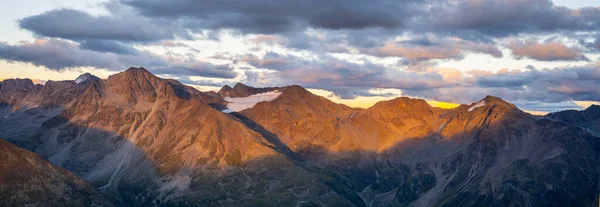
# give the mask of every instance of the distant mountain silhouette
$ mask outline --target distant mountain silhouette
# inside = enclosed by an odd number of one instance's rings
[[[600,133],[600,106],[596,105],[592,105],[586,109],[582,111],[570,110],[552,113],[547,115],[547,117],[555,119],[576,125],[584,128],[590,130],[597,132],[595,133]]]

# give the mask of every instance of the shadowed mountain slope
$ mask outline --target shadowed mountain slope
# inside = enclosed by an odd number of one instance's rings
[[[284,93],[273,101],[260,103],[240,113],[263,126],[280,138],[299,156],[324,173],[341,175],[340,181],[347,181],[368,205],[381,206],[413,205],[418,206],[503,206],[513,203],[524,205],[587,205],[593,203],[597,187],[583,187],[586,182],[596,183],[595,179],[598,175],[598,138],[584,131],[550,120],[529,115],[513,105],[497,97],[489,96],[478,102],[443,111],[435,110],[423,100],[404,98],[381,102],[366,110],[331,107],[334,103],[316,98],[306,91],[296,90],[300,93]],[[554,169],[562,169],[565,174],[585,177],[551,178]],[[515,176],[540,176],[546,178],[527,181]],[[577,190],[577,196],[567,196],[577,185],[588,190]],[[552,184],[552,188],[526,187],[533,183],[537,185]],[[577,171],[578,162],[589,163],[582,172]],[[469,200],[474,194],[476,199]]]
[[[595,132],[600,134],[600,106],[596,105],[593,105],[582,111],[570,110],[552,113],[547,115],[547,117],[562,121],[568,123],[576,125]]]
[[[140,68],[132,68],[95,84],[91,84],[71,95],[72,99],[59,107],[39,107],[16,109],[7,103],[2,110],[4,119],[0,120],[1,133],[9,140],[35,152],[84,178],[112,199],[113,203],[124,206],[167,205],[199,206],[227,204],[234,205],[253,203],[258,205],[275,194],[278,199],[264,202],[270,205],[287,205],[301,198],[339,205],[348,202],[320,182],[318,177],[300,167],[295,166],[284,156],[275,151],[273,144],[232,116],[221,112],[207,104],[200,93],[170,80],[161,79]],[[245,188],[239,188],[238,181],[247,179],[248,173],[261,177],[271,177],[273,179],[249,181]],[[292,187],[289,182],[278,181],[287,179],[312,185]],[[320,190],[306,194],[296,194],[286,189],[297,189],[300,193],[308,188]],[[29,101],[29,105],[39,105],[34,101]],[[3,96],[14,96],[3,92]],[[247,193],[254,195],[246,198]],[[79,87],[76,83],[70,87]]]
[[[55,166],[33,153],[19,148],[5,141],[0,140],[0,206],[112,206],[90,185],[87,182],[68,171],[59,167]]]
[[[238,84],[232,88],[226,86],[218,93],[199,92],[176,81],[158,78],[142,68],[133,68],[102,80],[85,73],[78,81],[64,81],[38,86],[27,80],[7,80],[0,83],[0,136],[24,148],[28,149],[84,178],[118,206],[590,206],[597,205],[600,146],[597,135],[581,127],[552,116],[542,117],[531,116],[498,97],[488,96],[478,102],[447,110],[437,110],[421,99],[401,98],[381,102],[367,109],[357,109],[334,103],[299,86],[259,88]],[[276,90],[278,95],[237,112],[223,110],[232,98],[248,102],[245,98]],[[583,115],[583,124],[593,123],[593,115]]]

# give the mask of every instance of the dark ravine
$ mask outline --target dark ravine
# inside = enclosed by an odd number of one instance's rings
[[[37,85],[28,79],[0,81],[0,137],[38,155],[86,180],[87,192],[101,192],[109,203],[116,206],[598,206],[600,173],[599,106],[593,106],[583,111],[564,111],[541,117],[528,114],[500,98],[489,96],[478,102],[447,110],[435,109],[420,99],[402,98],[381,102],[367,109],[358,109],[334,103],[299,86],[255,88],[240,83],[232,87],[225,86],[218,93],[197,91],[174,80],[161,79],[142,68],[133,68],[104,80],[87,73],[74,81],[60,81]],[[240,98],[275,90],[281,92],[278,98],[235,113],[220,112],[227,104],[226,97]]]

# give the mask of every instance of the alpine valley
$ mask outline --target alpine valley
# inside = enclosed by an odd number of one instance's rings
[[[0,206],[313,206],[352,206],[369,207],[394,206],[597,206],[600,192],[600,106],[594,105],[583,111],[564,111],[541,116],[534,116],[497,97],[488,96],[477,102],[451,109],[434,108],[423,100],[403,97],[380,102],[367,109],[349,107],[313,94],[299,85],[257,89],[238,82],[234,87],[224,86],[219,92],[202,92],[176,81],[157,77],[143,68],[132,68],[102,80],[90,74],[82,75],[74,81],[49,81],[41,86],[28,79],[12,79],[0,81]]]

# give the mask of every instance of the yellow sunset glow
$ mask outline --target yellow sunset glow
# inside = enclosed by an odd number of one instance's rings
[[[447,102],[443,102],[430,100],[428,101],[427,101],[432,107],[436,107],[446,109],[450,109],[455,108],[459,106],[460,106],[460,104]]]

